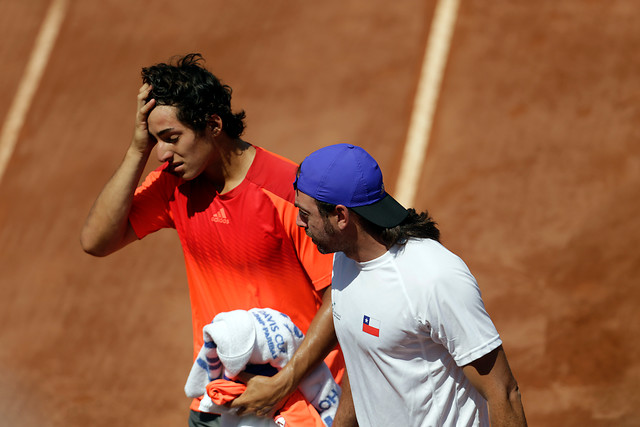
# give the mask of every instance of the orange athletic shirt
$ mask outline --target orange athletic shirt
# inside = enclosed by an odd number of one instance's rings
[[[136,191],[129,220],[139,239],[162,228],[175,228],[180,238],[184,255],[191,302],[195,359],[203,343],[202,329],[217,313],[238,309],[247,310],[256,307],[267,307],[286,313],[305,334],[309,325],[321,303],[321,290],[329,285],[331,280],[332,256],[320,254],[303,229],[296,225],[297,208],[293,205],[295,195],[293,185],[297,168],[296,164],[256,146],[256,156],[243,182],[231,191],[220,195],[206,179],[183,180],[165,171],[166,164],[150,173]],[[335,375],[337,366],[331,366]]]

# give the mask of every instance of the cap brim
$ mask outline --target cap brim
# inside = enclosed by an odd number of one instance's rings
[[[351,207],[352,210],[372,223],[385,228],[391,228],[400,224],[408,215],[408,211],[392,197],[388,193],[383,199],[375,203],[368,205],[355,207]]]

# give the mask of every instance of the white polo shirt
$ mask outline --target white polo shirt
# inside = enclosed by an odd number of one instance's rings
[[[396,246],[377,259],[359,264],[340,253],[335,253],[332,287],[333,314],[336,333],[345,357],[357,418],[361,426],[489,426],[487,403],[463,374],[461,367],[492,351],[502,343],[497,331],[485,309],[476,281],[463,261],[437,242],[429,239],[412,239],[404,246]]]

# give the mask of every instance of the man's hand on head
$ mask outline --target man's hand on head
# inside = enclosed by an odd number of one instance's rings
[[[151,150],[155,144],[154,138],[149,134],[148,119],[150,113],[156,105],[155,99],[147,100],[152,89],[152,85],[145,83],[140,87],[137,99],[137,107],[133,140],[132,145],[141,152],[147,152]]]

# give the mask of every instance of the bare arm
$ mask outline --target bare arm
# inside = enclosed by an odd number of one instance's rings
[[[91,209],[81,232],[80,241],[85,252],[97,256],[105,256],[138,239],[128,221],[134,193],[154,144],[153,139],[148,135],[147,118],[155,103],[154,99],[145,104],[145,100],[152,88],[146,83],[140,89],[137,100],[137,110],[135,128],[133,139],[120,166],[99,195]]]
[[[353,403],[349,379],[346,370],[341,385],[342,391],[336,415],[333,421],[332,427],[358,427],[358,423],[356,418],[355,409]]]
[[[332,317],[330,289],[326,289],[323,296],[323,303],[314,318],[301,345],[294,354],[291,360],[273,377],[255,376],[244,376],[243,380],[247,381],[247,390],[232,402],[230,406],[238,409],[240,413],[255,413],[259,415],[266,415],[283,400],[296,389],[298,385],[305,375],[318,365],[324,358],[337,344]]]
[[[472,384],[488,402],[491,422],[491,426],[522,427],[527,425],[518,385],[511,371],[502,345],[493,351],[468,365],[463,367],[463,371]]]

